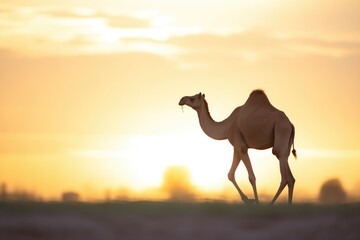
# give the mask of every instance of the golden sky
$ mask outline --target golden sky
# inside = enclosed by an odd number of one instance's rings
[[[355,0],[309,1],[252,0],[193,1],[145,0],[125,1],[65,0],[61,1],[37,0],[10,0],[0,2],[0,182],[6,182],[11,189],[27,189],[49,198],[58,197],[62,191],[72,190],[80,192],[86,198],[101,198],[105,189],[125,188],[137,191],[161,186],[165,170],[173,166],[181,166],[189,171],[193,185],[203,191],[213,191],[225,188],[237,197],[226,176],[232,162],[232,148],[227,142],[218,142],[208,138],[200,129],[195,111],[186,107],[182,113],[177,103],[182,96],[205,92],[213,119],[220,120],[226,118],[234,108],[244,103],[252,90],[258,88],[264,89],[273,105],[284,111],[296,127],[295,145],[299,156],[297,162],[290,156],[289,161],[296,179],[295,199],[316,198],[321,183],[332,177],[339,178],[351,196],[360,197],[360,125],[360,2]],[[280,180],[278,162],[270,151],[250,151],[259,191],[274,195]],[[242,165],[237,172],[239,183],[251,194],[245,169]]]

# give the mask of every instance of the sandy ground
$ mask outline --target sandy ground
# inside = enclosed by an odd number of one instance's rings
[[[287,206],[270,207],[246,207],[234,204],[215,203],[195,204],[163,203],[122,203],[100,204],[57,204],[0,203],[0,239],[8,240],[33,239],[103,240],[122,239],[145,239],[149,240],[176,239],[294,239],[347,239],[360,240],[360,204],[325,207],[309,205],[295,206],[291,208]]]

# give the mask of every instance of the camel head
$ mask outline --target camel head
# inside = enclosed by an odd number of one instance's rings
[[[182,106],[186,105],[194,109],[194,110],[198,110],[201,106],[205,98],[205,94],[202,94],[200,91],[200,93],[193,96],[186,96],[182,98],[181,99],[179,103],[180,106]]]

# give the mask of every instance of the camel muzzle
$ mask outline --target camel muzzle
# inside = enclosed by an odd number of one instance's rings
[[[180,106],[182,106],[186,104],[187,97],[183,97],[183,99],[182,97],[179,103]]]

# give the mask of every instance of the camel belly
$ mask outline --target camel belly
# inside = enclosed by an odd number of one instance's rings
[[[273,147],[274,141],[274,131],[275,121],[271,120],[274,119],[271,112],[267,113],[258,113],[254,112],[254,113],[246,117],[238,119],[237,124],[245,142],[248,148],[261,149],[265,149]]]
[[[255,128],[251,131],[252,130],[246,130],[246,131],[242,133],[244,137],[245,142],[248,147],[248,148],[261,149],[265,149],[273,147],[274,141],[274,132],[271,128],[271,130],[267,129]]]

